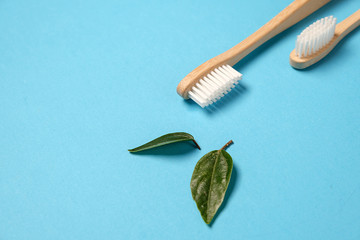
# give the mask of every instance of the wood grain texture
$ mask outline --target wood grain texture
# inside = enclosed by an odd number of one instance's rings
[[[330,42],[325,46],[314,54],[306,57],[299,58],[295,53],[295,48],[290,54],[290,63],[294,68],[299,69],[303,69],[308,67],[314,64],[319,61],[327,55],[344,37],[360,25],[360,9],[353,14],[338,24],[336,26],[334,36]]]
[[[177,87],[177,91],[179,95],[186,99],[189,99],[188,93],[195,84],[203,77],[219,66],[226,64],[232,66],[268,40],[295,24],[315,11],[330,1],[331,0],[296,0],[287,7],[276,16],[263,26],[247,38],[232,48],[225,52],[207,61],[199,66],[191,72],[181,81]]]

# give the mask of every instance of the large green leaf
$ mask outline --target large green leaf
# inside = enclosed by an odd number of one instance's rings
[[[209,152],[200,159],[196,165],[193,173],[190,185],[193,199],[194,199],[204,221],[209,224],[212,220],[223,201],[228,185],[229,184],[233,166],[233,162],[231,156],[223,149]]]
[[[164,135],[136,148],[130,149],[127,151],[133,152],[137,152],[157,147],[173,143],[185,141],[193,141],[196,146],[196,147],[200,149],[199,145],[195,141],[193,136],[187,133],[183,132],[174,132],[176,133],[172,133]]]

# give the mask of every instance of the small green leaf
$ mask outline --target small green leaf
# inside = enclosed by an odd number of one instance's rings
[[[197,148],[200,149],[199,145],[195,141],[193,136],[187,133],[183,132],[177,132],[175,133],[171,133],[164,135],[136,148],[130,149],[127,151],[132,152],[137,152],[165,145],[178,142],[187,141],[193,141]]]
[[[223,201],[227,189],[229,184],[233,166],[233,162],[231,157],[224,149],[233,142],[231,141],[222,148],[222,149],[209,152],[200,159],[196,165],[192,176],[190,185],[193,198],[204,221],[209,225]]]

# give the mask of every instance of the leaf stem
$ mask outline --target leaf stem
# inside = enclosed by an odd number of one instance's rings
[[[231,140],[223,146],[220,150],[226,150],[226,148],[228,148],[232,143],[233,145],[233,141]]]
[[[200,146],[198,144],[194,139],[193,141],[194,143],[199,150],[201,150]]]

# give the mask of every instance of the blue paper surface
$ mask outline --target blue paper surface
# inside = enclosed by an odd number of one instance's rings
[[[327,239],[360,240],[360,29],[355,30],[347,37],[321,62],[306,70],[298,71],[289,66],[289,55],[294,47],[296,36],[307,26],[319,18],[333,15],[341,21],[360,8],[359,0],[335,0],[258,49],[234,67],[244,75],[239,87],[209,112],[178,96],[175,88],[183,77],[203,62],[225,51],[250,35],[288,5],[292,1],[157,1],[106,0],[38,1],[5,0],[0,2],[0,240],[77,239],[253,239]],[[221,148],[230,138],[235,142],[228,150],[234,160],[234,172],[223,207],[210,227],[204,223],[191,196],[190,181],[196,162],[209,151]],[[179,144],[140,154],[131,154],[126,151],[166,133],[181,131],[192,133],[202,148],[201,152],[189,144]]]

